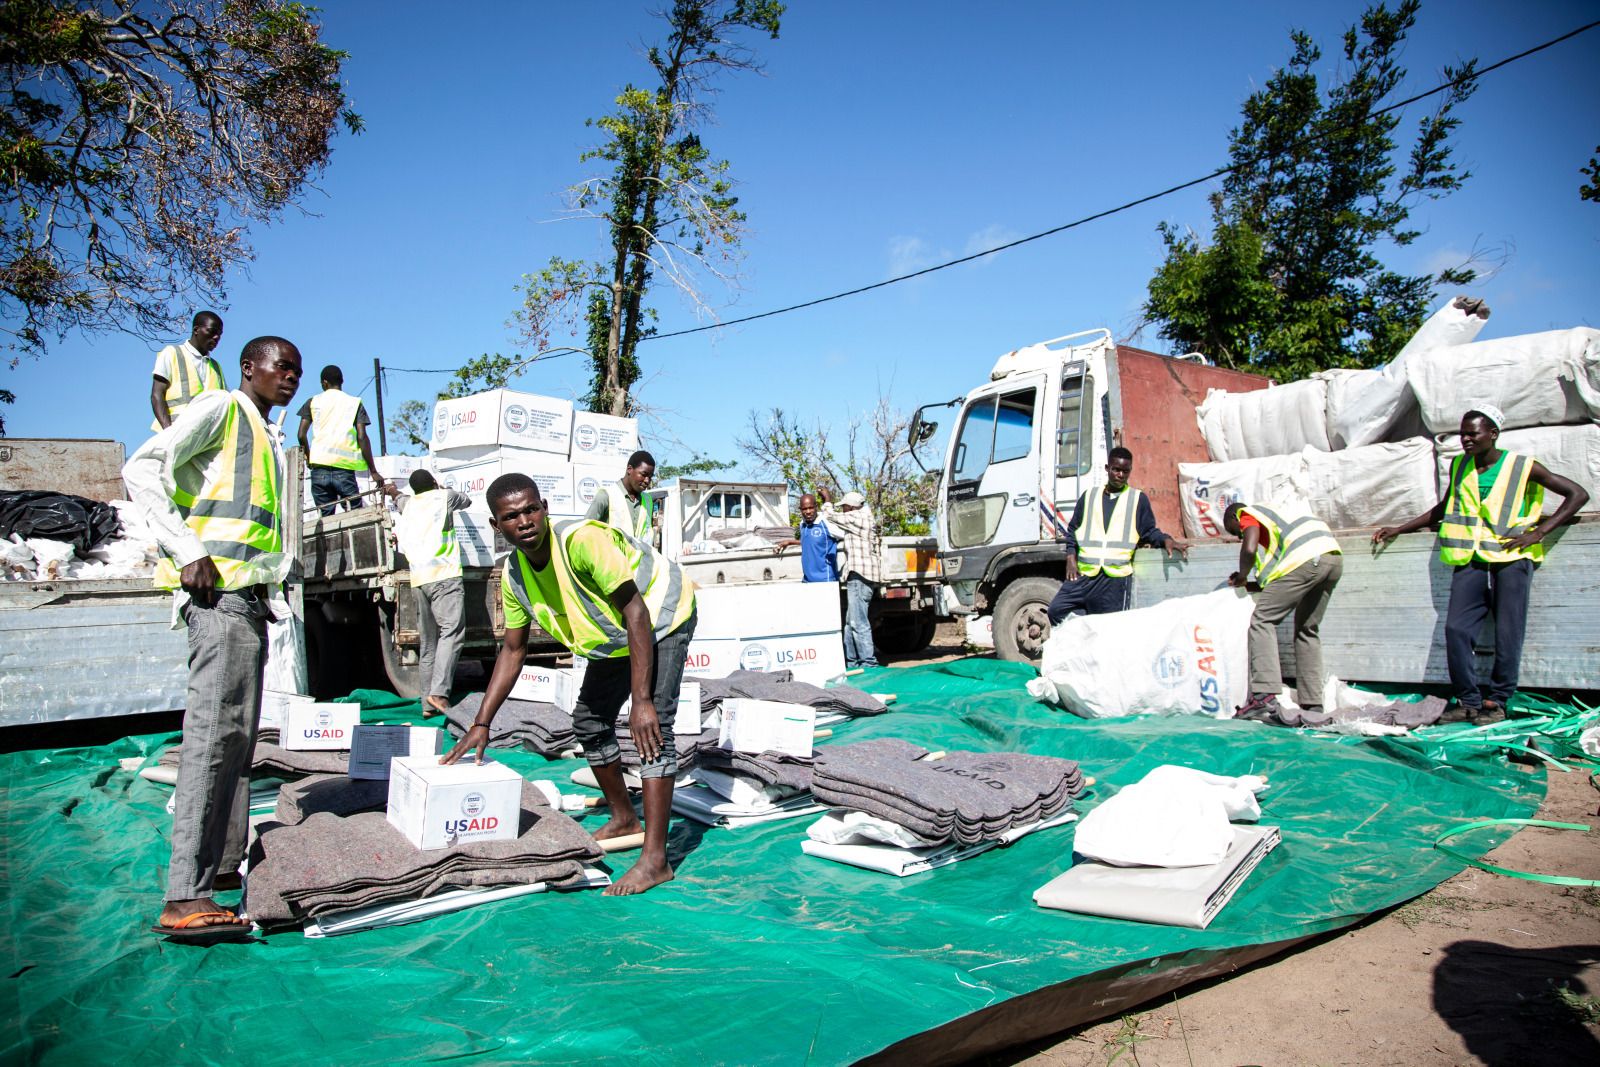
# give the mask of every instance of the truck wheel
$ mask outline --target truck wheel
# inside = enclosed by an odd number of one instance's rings
[[[1041,659],[1043,645],[1049,634],[1048,607],[1061,583],[1053,579],[1042,577],[1023,577],[1009,584],[997,599],[993,617],[993,631],[997,658],[1005,660],[1036,663]]]

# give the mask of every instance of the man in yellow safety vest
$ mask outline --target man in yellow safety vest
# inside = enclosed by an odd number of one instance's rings
[[[1241,539],[1239,569],[1228,577],[1230,586],[1248,588],[1257,595],[1248,638],[1250,697],[1237,711],[1237,717],[1288,725],[1319,725],[1323,720],[1324,677],[1319,627],[1343,569],[1342,551],[1328,526],[1303,502],[1285,502],[1268,505],[1234,503],[1224,512],[1224,528]],[[1276,626],[1293,613],[1298,715],[1283,706],[1276,697],[1283,687]]]
[[[652,484],[656,466],[654,458],[648,451],[637,450],[628,458],[622,478],[616,483],[606,485],[601,493],[597,493],[586,514],[585,519],[606,523],[648,544],[653,540],[652,520],[654,501],[647,491]]]
[[[154,416],[150,430],[158,431],[168,426],[196,396],[208,391],[226,391],[227,387],[221,367],[211,356],[223,334],[223,320],[212,311],[204,310],[193,315],[190,339],[178,345],[168,345],[159,352],[152,373],[151,404]]]
[[[401,513],[394,525],[397,542],[407,562],[411,584],[417,597],[419,641],[419,678],[425,718],[448,711],[451,688],[464,637],[464,586],[453,512],[469,509],[473,502],[466,493],[439,487],[432,473],[422,468],[410,473],[411,496],[394,493]]]
[[[292,488],[286,484],[283,451],[269,410],[292,400],[301,376],[301,355],[293,344],[276,336],[249,341],[240,357],[241,388],[231,392],[207,392],[194,399],[182,417],[142,444],[122,471],[133,502],[155,533],[165,557],[157,564],[156,585],[175,591],[175,616],[188,630],[189,656],[188,696],[175,796],[166,903],[154,930],[175,939],[206,942],[248,936],[248,924],[212,899],[215,890],[238,887],[237,871],[247,840],[249,771],[258,725],[269,617],[288,609],[280,591],[294,556],[283,540],[283,509],[293,505]]]
[[[323,392],[309,399],[300,410],[299,442],[306,455],[313,501],[325,517],[334,514],[339,501],[344,500],[347,510],[363,506],[355,472],[362,470],[373,471],[376,487],[387,493],[392,488],[387,479],[378,474],[366,430],[370,420],[359,397],[343,392],[343,372],[337,365],[329,365],[320,372]]]
[[[1140,544],[1161,546],[1169,557],[1175,553],[1187,559],[1188,544],[1158,529],[1148,497],[1128,484],[1133,468],[1133,453],[1121,446],[1109,450],[1105,485],[1092,488],[1079,496],[1065,539],[1067,555],[1066,578],[1048,608],[1048,619],[1053,626],[1074,614],[1098,614],[1120,611],[1127,607],[1134,552]]]
[[[1427,512],[1400,526],[1381,528],[1373,533],[1373,543],[1386,543],[1398,535],[1438,524],[1441,561],[1453,568],[1445,634],[1448,671],[1456,698],[1441,721],[1486,724],[1501,720],[1517,685],[1532,575],[1545,554],[1544,537],[1576,516],[1590,498],[1584,487],[1550,471],[1531,457],[1497,447],[1504,416],[1496,406],[1485,404],[1463,415],[1459,432],[1464,453],[1453,460],[1444,497]],[[1495,627],[1495,656],[1488,689],[1480,688],[1473,642],[1480,625],[1492,616]],[[1562,504],[1549,518],[1542,518],[1545,491],[1563,496]]]
[[[594,836],[603,844],[639,834],[641,830],[625,785],[616,725],[623,703],[631,698],[628,729],[638,752],[644,800],[643,852],[632,870],[604,891],[609,895],[639,894],[674,877],[664,849],[678,764],[673,734],[679,690],[696,619],[694,585],[679,568],[645,543],[610,526],[588,520],[552,524],[536,484],[524,474],[507,473],[490,484],[485,495],[494,526],[515,547],[501,570],[506,634],[473,726],[442,761],[451,764],[475,748],[480,763],[490,738],[490,726],[524,665],[529,627],[533,623],[587,662],[573,716],[575,732],[609,805],[611,818]]]

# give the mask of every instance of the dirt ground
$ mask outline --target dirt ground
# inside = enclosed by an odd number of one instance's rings
[[[1345,932],[1335,933],[1269,962],[1179,992],[1124,1015],[986,1060],[996,1067],[1081,1067],[1119,1064],[1137,1067],[1206,1067],[1336,1065],[1427,1067],[1474,1064],[1532,1067],[1600,1064],[1600,889],[1536,884],[1469,868],[1423,896]],[[1490,861],[1513,869],[1600,879],[1600,830],[1587,833],[1527,827],[1489,855]],[[1536,818],[1600,827],[1600,794],[1588,773],[1550,772],[1548,796]],[[926,653],[891,664],[932,663],[962,655],[960,627],[946,625]]]

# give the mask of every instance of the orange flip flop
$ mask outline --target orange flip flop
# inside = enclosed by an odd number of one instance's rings
[[[192,925],[198,920],[209,918],[239,919],[233,911],[205,911],[187,915],[171,926],[158,923],[151,928],[152,932],[162,935],[176,942],[194,944],[208,944],[252,939],[251,929],[248,924],[240,923],[211,924],[200,926]]]

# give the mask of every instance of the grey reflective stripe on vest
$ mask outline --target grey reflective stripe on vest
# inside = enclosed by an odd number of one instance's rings
[[[202,544],[209,556],[247,562],[266,554],[268,550],[259,547],[231,541],[220,541],[202,540]]]
[[[1486,521],[1492,532],[1502,537],[1512,536],[1513,531],[1512,522],[1524,493],[1518,489],[1531,462],[1529,456],[1517,454],[1513,460],[1509,473],[1509,482],[1497,514]],[[1454,462],[1450,495],[1446,506],[1460,506],[1462,482],[1471,463],[1470,457],[1463,455]],[[1441,521],[1446,524],[1473,526],[1483,521],[1481,514],[1467,514],[1457,511],[1447,513]],[[1440,537],[1440,544],[1452,547],[1477,548],[1477,541]],[[1481,509],[1483,505],[1481,486],[1479,503]]]
[[[248,440],[235,442],[235,460],[233,476],[233,497],[225,500],[204,498],[198,499],[185,510],[180,507],[180,511],[186,518],[190,516],[247,520],[268,529],[276,528],[277,516],[271,511],[253,503],[253,467],[257,443],[255,422],[242,409],[236,413],[236,421],[248,432]],[[239,499],[242,485],[244,498]],[[226,556],[226,553],[212,553]]]
[[[1322,536],[1322,530],[1312,530],[1298,538],[1293,536],[1296,531],[1310,523],[1314,523],[1319,521],[1315,516],[1307,515],[1292,521],[1287,521],[1280,515],[1264,507],[1253,505],[1250,509],[1266,517],[1276,526],[1279,543],[1277,551],[1270,554],[1260,570],[1263,575],[1271,572],[1280,561],[1288,557],[1290,553],[1312,539]]]
[[[179,378],[179,394],[176,400],[185,403],[192,399],[196,393],[197,382],[192,381],[190,374],[190,361],[181,347],[177,350],[177,357],[176,361]]]

